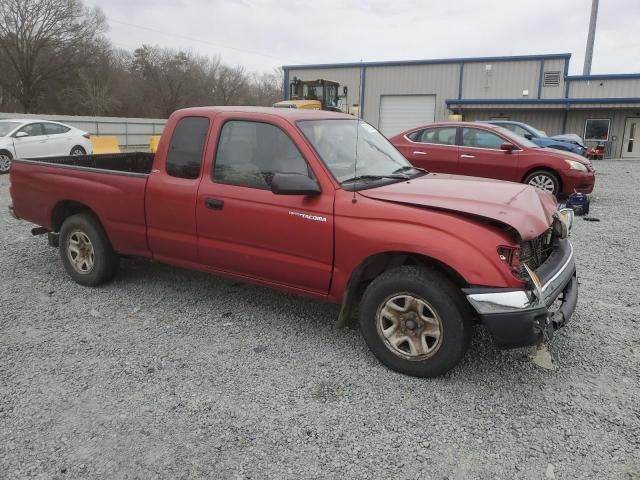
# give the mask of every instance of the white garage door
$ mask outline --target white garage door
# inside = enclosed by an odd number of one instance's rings
[[[380,123],[379,130],[387,137],[394,135],[418,126],[433,122],[435,118],[435,95],[381,95],[380,112]]]

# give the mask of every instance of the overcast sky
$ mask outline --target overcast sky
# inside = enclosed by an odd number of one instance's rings
[[[570,74],[581,74],[592,0],[310,0],[88,0],[89,4],[99,5],[107,16],[110,29],[108,35],[115,46],[132,49],[143,43],[185,49],[204,55],[219,55],[226,64],[240,64],[253,71],[270,71],[275,67],[286,64],[397,60],[555,53],[571,53]],[[592,73],[640,73],[640,0],[600,0]]]

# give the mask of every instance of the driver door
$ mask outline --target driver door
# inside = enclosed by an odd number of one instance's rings
[[[46,134],[42,123],[31,123],[23,127],[14,134],[13,142],[17,158],[32,158],[48,156],[50,153],[48,147],[48,137]],[[25,136],[17,136],[21,132],[28,134]]]
[[[300,140],[297,146],[292,137],[300,137],[297,132],[280,119],[272,119],[273,123],[249,115],[240,117],[230,114],[221,114],[216,117],[213,131],[219,131],[212,168],[204,177],[199,188],[196,209],[198,233],[198,249],[201,263],[213,269],[227,272],[318,294],[328,293],[333,264],[333,189],[324,188],[317,196],[277,195],[270,190],[270,177],[275,173],[297,173],[316,178],[304,155],[312,154]]]

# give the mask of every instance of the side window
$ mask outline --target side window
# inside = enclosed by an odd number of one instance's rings
[[[527,135],[532,136],[528,131],[521,127],[516,125],[514,129],[513,128],[514,133],[523,137],[527,138]]]
[[[209,119],[204,117],[183,117],[177,124],[173,133],[169,147],[166,164],[166,170],[169,175],[176,177],[190,179],[195,179],[199,177],[201,166],[205,142],[209,127]]]
[[[490,132],[474,128],[463,128],[462,146],[481,148],[494,149],[499,150],[501,145],[505,140],[501,137]]]
[[[71,129],[70,128],[65,126],[51,123],[46,123],[42,124],[44,127],[44,131],[46,135],[58,134],[62,134],[67,132]]]
[[[417,141],[424,143],[440,144],[445,145],[456,145],[456,135],[457,127],[442,127],[438,128],[425,129],[422,134],[421,138]]]
[[[294,173],[312,176],[306,162],[290,138],[279,128],[273,125],[266,123],[247,121],[228,121],[224,125],[220,134],[214,167],[213,178],[215,182],[256,188],[269,189],[272,176],[276,173]]]
[[[408,139],[414,142],[420,142],[423,134],[426,131],[424,130],[419,130],[414,132],[413,132],[407,136]]]
[[[44,135],[43,126],[43,124],[39,123],[33,123],[25,126],[18,131],[20,132],[24,132],[28,134],[28,136],[39,136]]]

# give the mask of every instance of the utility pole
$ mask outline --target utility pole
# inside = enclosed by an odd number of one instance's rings
[[[583,75],[591,75],[591,68],[595,36],[595,30],[596,28],[599,0],[592,0],[592,3],[590,19],[588,35],[584,62]]]

